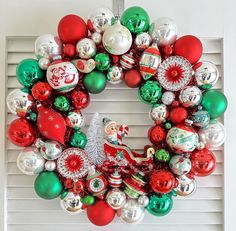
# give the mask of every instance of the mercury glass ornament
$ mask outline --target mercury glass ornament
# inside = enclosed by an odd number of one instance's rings
[[[114,84],[119,84],[122,80],[124,75],[123,70],[121,67],[117,66],[113,66],[109,68],[107,74],[107,78],[109,83]]]
[[[125,204],[126,200],[126,194],[124,192],[117,188],[115,188],[111,190],[107,193],[106,197],[106,201],[110,207],[116,210],[119,209]]]
[[[151,37],[150,36],[147,32],[143,32],[139,34],[138,34],[135,39],[134,42],[135,45],[138,50],[142,51],[149,47],[152,41]]]
[[[170,168],[173,173],[177,175],[181,175],[189,173],[191,169],[191,161],[187,158],[182,155],[176,155],[172,157],[169,163]]]
[[[149,113],[149,114],[152,120],[154,120],[156,124],[161,124],[161,123],[166,121],[166,120],[169,115],[169,113],[166,105],[164,104],[156,104],[155,106],[154,104]]]
[[[181,90],[180,92],[179,99],[181,104],[185,107],[193,107],[199,105],[202,99],[202,95],[201,91],[198,87],[194,86],[188,86]]]
[[[97,49],[96,51],[96,46],[95,42],[91,39],[87,38],[85,38],[81,39],[78,43],[77,42],[76,49],[80,58],[84,59],[88,59],[94,56],[95,56]]]

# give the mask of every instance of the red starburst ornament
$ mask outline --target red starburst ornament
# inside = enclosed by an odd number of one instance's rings
[[[185,58],[177,56],[172,56],[163,61],[158,70],[158,80],[161,86],[167,90],[172,91],[178,91],[182,89],[189,84],[190,81],[192,77],[192,69],[191,65]]]

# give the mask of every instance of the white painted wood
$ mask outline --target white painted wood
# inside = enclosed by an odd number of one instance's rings
[[[234,119],[235,107],[231,106],[225,116],[228,139],[225,146],[226,156],[224,157],[223,147],[213,150],[217,159],[217,168],[213,175],[207,178],[197,178],[198,187],[197,192],[189,198],[175,198],[173,211],[169,216],[158,218],[148,215],[139,226],[129,226],[121,224],[118,219],[110,226],[102,228],[100,230],[119,230],[120,228],[129,230],[142,231],[146,229],[160,229],[165,231],[176,230],[183,230],[222,231],[224,225],[226,231],[234,229],[233,208],[235,186],[231,183],[234,179],[235,173],[235,156],[233,143],[230,138],[234,133],[235,124]],[[18,62],[27,57],[33,57],[33,43],[35,36],[46,33],[56,33],[57,22],[64,15],[70,13],[76,13],[85,18],[92,7],[97,7],[101,5],[112,7],[112,2],[108,0],[97,1],[93,0],[81,1],[68,0],[54,1],[42,0],[38,1],[22,0],[1,0],[5,3],[0,9],[0,24],[1,28],[0,41],[0,48],[3,52],[0,56],[0,71],[1,85],[6,87],[6,93],[20,86],[15,79],[15,70]],[[58,200],[46,201],[39,199],[35,194],[33,188],[34,177],[23,176],[16,167],[16,157],[21,149],[5,141],[5,132],[4,123],[0,123],[0,150],[3,154],[6,146],[6,155],[0,155],[0,179],[1,183],[0,192],[0,230],[9,231],[67,230],[76,230],[91,231],[100,229],[89,224],[84,213],[71,217],[61,211],[58,204]],[[230,36],[236,31],[232,22],[232,14],[224,18],[224,0],[218,0],[199,1],[187,0],[178,1],[162,0],[152,1],[130,0],[125,2],[125,6],[138,5],[144,6],[149,12],[152,19],[164,16],[172,17],[177,21],[181,34],[194,34],[203,37],[204,53],[203,60],[209,60],[216,63],[220,71],[221,81],[215,88],[222,89],[224,81],[224,89],[230,102],[235,102],[235,95],[233,85],[235,86],[234,55],[233,49],[235,37]],[[118,86],[109,85],[103,93],[92,98],[93,103],[86,111],[87,124],[91,119],[92,115],[96,110],[122,123],[130,124],[130,137],[125,141],[135,149],[141,149],[144,143],[147,143],[146,132],[152,123],[147,116],[149,107],[139,102],[136,90],[128,89],[122,84]],[[1,121],[6,120],[6,124],[13,120],[14,116],[1,109],[0,114]],[[1,108],[5,108],[5,88],[0,91],[0,102]],[[225,8],[229,13],[234,4]],[[226,33],[224,28],[229,26],[231,30]],[[8,35],[8,42],[4,41]],[[8,51],[6,57],[4,51]],[[223,56],[225,62],[223,67]],[[225,206],[225,216],[223,216]]]

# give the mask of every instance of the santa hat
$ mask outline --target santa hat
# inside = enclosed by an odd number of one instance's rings
[[[113,123],[115,127],[116,125],[117,127],[117,122],[115,121],[113,121],[108,118],[103,118],[104,129],[106,130],[108,126],[112,125]]]

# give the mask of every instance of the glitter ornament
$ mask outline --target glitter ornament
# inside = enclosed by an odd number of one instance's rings
[[[170,91],[167,91],[163,93],[162,96],[161,100],[163,104],[167,105],[171,105],[175,99],[175,95],[174,93]]]
[[[171,56],[162,62],[158,70],[158,77],[157,77],[160,84],[163,88],[169,91],[178,91],[182,89],[189,84],[190,81],[192,77],[192,70],[191,65],[185,58],[178,56]]]
[[[157,150],[155,153],[155,158],[157,161],[164,162],[169,162],[170,158],[170,154],[167,150],[163,149],[159,149],[161,150]]]

